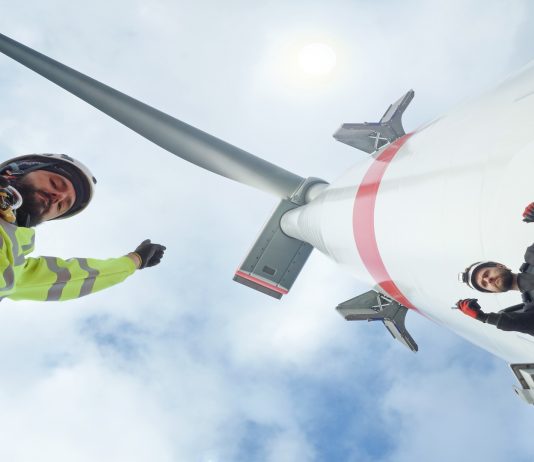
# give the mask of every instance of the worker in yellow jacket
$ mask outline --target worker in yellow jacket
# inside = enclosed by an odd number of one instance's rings
[[[146,240],[139,245],[135,251],[121,257],[102,260],[89,258],[73,258],[66,260],[54,257],[27,257],[34,249],[35,232],[33,228],[42,222],[70,217],[82,211],[89,203],[93,195],[96,180],[88,169],[80,162],[64,154],[33,154],[14,158],[0,164],[0,299],[5,297],[15,300],[29,300],[50,301],[74,299],[106,288],[123,281],[138,269],[158,265],[165,250],[164,246]]]

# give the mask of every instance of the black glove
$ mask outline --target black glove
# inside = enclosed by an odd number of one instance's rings
[[[465,299],[459,300],[456,304],[457,308],[463,313],[468,316],[473,318],[484,322],[487,318],[487,314],[481,311],[481,308],[479,304],[477,299]]]
[[[534,202],[533,202],[526,207],[523,213],[523,221],[527,223],[534,222]]]
[[[150,238],[144,241],[136,248],[135,253],[140,257],[141,263],[138,269],[141,269],[159,264],[166,248],[162,245],[156,244],[151,243]]]

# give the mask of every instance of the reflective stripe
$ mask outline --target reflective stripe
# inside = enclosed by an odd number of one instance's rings
[[[34,249],[35,241],[35,233],[33,233],[32,236],[31,240],[29,244],[22,245],[21,248],[23,253],[26,253],[33,250]]]
[[[79,297],[81,297],[90,294],[92,291],[97,277],[100,273],[100,271],[90,267],[86,258],[73,258],[72,260],[76,260],[81,268],[89,273],[88,276],[84,280],[80,292]]]
[[[57,265],[57,259],[54,257],[43,257],[47,264],[49,270],[53,272],[57,275],[56,281],[52,285],[49,290],[47,296],[46,301],[56,301],[60,299],[63,290],[66,284],[71,278],[71,274],[67,268],[62,268]]]
[[[0,219],[0,224],[7,234],[11,241],[12,245],[12,250],[15,267],[24,263],[24,256],[20,252],[19,245],[18,241],[16,237],[16,232],[17,228],[16,226],[5,221]]]
[[[7,291],[12,289],[14,285],[14,272],[12,264],[8,264],[2,275],[3,278],[5,282],[5,286],[0,288],[1,291]],[[0,234],[0,249],[2,249],[4,245],[4,239]]]

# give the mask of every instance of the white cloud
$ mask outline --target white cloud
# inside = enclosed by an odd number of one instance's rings
[[[0,57],[0,89],[3,105],[0,117],[1,147],[6,156],[21,152],[62,151],[78,156],[92,168],[99,180],[95,203],[77,219],[43,225],[37,232],[38,253],[104,257],[124,254],[148,236],[167,245],[167,255],[159,267],[141,272],[120,286],[74,303],[48,304],[2,302],[0,330],[0,459],[28,461],[327,460],[330,453],[340,460],[462,460],[473,447],[488,461],[501,460],[513,445],[514,460],[530,460],[533,451],[528,447],[531,410],[512,395],[514,378],[504,365],[411,312],[407,324],[422,350],[415,356],[392,340],[381,324],[346,323],[333,308],[364,289],[323,257],[314,254],[289,296],[279,303],[232,282],[230,278],[276,201],[260,193],[197,169],[154,146],[9,59]],[[406,126],[418,125],[504,76],[532,57],[530,47],[520,48],[519,38],[529,34],[532,15],[523,2],[402,2],[376,3],[339,1],[325,7],[321,2],[252,4],[244,2],[217,3],[155,2],[72,3],[60,1],[16,5],[0,0],[2,32],[211,133],[300,174],[335,178],[361,154],[330,139],[340,123],[380,117],[387,104],[412,86],[418,95],[406,115]],[[267,53],[280,37],[312,32],[326,34],[341,45],[346,63],[334,87],[294,96],[261,80]]]

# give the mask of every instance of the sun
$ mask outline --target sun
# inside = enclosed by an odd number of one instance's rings
[[[316,77],[326,76],[332,72],[336,65],[336,55],[333,49],[325,43],[318,42],[305,45],[300,50],[298,56],[298,63],[301,71],[310,76],[318,76]]]

